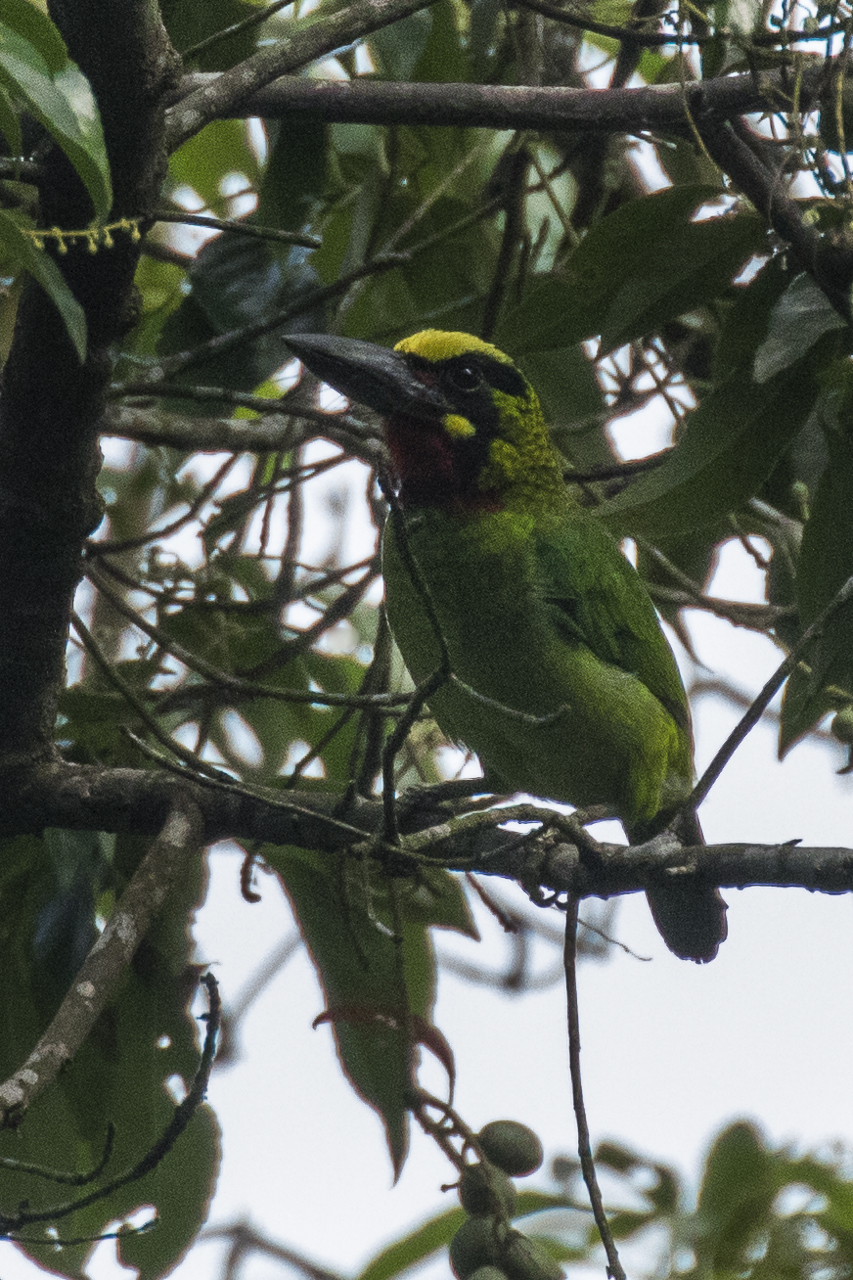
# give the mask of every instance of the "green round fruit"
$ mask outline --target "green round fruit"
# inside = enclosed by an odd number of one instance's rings
[[[479,1268],[469,1278],[469,1280],[508,1280],[506,1273],[499,1268],[490,1264]]]
[[[501,1252],[500,1263],[510,1280],[564,1280],[564,1270],[539,1242],[518,1232],[514,1231],[509,1234]]]
[[[834,737],[845,744],[853,744],[853,706],[849,705],[842,708],[834,717],[831,723],[830,730]]]
[[[495,1232],[495,1222],[494,1218],[472,1217],[464,1222],[452,1239],[449,1250],[451,1267],[458,1280],[468,1280],[479,1268],[496,1263],[498,1259],[499,1247]]]
[[[473,1216],[496,1216],[511,1218],[515,1210],[517,1195],[514,1185],[506,1173],[491,1163],[478,1164],[466,1166],[460,1178],[458,1190],[459,1198],[463,1208]]]
[[[492,1121],[484,1127],[477,1136],[481,1149],[488,1160],[511,1176],[520,1177],[534,1173],[543,1163],[543,1147],[537,1135],[525,1125],[511,1120]]]

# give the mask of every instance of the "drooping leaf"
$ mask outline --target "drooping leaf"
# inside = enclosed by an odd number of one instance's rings
[[[767,1224],[778,1186],[773,1160],[756,1128],[747,1122],[731,1126],[718,1137],[707,1158],[696,1213],[697,1228],[694,1245],[699,1262],[709,1268],[711,1274],[732,1274],[749,1264],[752,1246]]]
[[[286,345],[286,333],[323,329],[325,321],[323,307],[309,305],[319,280],[305,248],[274,246],[264,240],[225,233],[207,243],[197,256],[187,272],[193,291],[168,318],[161,329],[159,349],[162,354],[184,351],[218,335],[271,319],[278,313],[305,301],[305,309],[290,321],[237,343],[225,351],[214,351],[207,360],[198,361],[186,378],[180,374],[178,380],[197,382],[200,368],[206,381],[212,385],[251,390],[289,360],[290,353]],[[182,412],[193,411],[184,403]]]
[[[754,372],[756,383],[763,384],[798,361],[824,334],[833,330],[847,328],[847,323],[831,305],[826,295],[807,273],[801,273],[792,281],[771,312],[767,337],[755,355]]]
[[[25,234],[11,215],[0,210],[0,245],[7,260],[18,264],[35,278],[48,294],[58,310],[79,358],[82,364],[86,354],[87,330],[85,313],[67,285],[61,272],[44,250],[37,248],[32,239]]]
[[[3,1168],[1,1213],[15,1214],[23,1202],[34,1212],[86,1196],[137,1165],[163,1133],[174,1111],[165,1082],[180,1078],[189,1086],[198,1064],[195,1026],[186,1009],[197,983],[185,923],[201,889],[201,864],[189,866],[137,952],[115,994],[75,1057],[13,1131],[0,1131],[0,1155],[74,1175],[96,1170],[104,1150],[108,1123],[116,1130],[113,1152],[105,1168],[81,1188],[69,1188],[14,1168]],[[96,911],[108,914],[145,849],[131,837],[120,837],[110,858],[103,856],[103,841],[89,832],[54,832],[46,839],[24,837],[4,842],[0,864],[0,967],[4,975],[4,998],[0,1005],[0,1072],[4,1079],[25,1061],[74,978],[81,951],[96,938]],[[203,1221],[218,1167],[218,1135],[212,1113],[201,1107],[164,1161],[141,1179],[113,1189],[106,1196],[59,1219],[27,1224],[21,1249],[43,1268],[76,1280],[81,1277],[94,1240],[112,1221],[133,1215],[144,1205],[153,1205],[161,1224],[126,1244],[147,1280],[155,1280],[172,1268],[195,1237]],[[73,936],[78,939],[77,955],[60,944]]]
[[[0,29],[0,85],[24,103],[27,109],[46,129],[66,154],[85,184],[93,205],[96,218],[106,219],[113,203],[109,167],[99,113],[89,82],[68,55],[59,32],[49,18],[27,0],[4,0]]]
[[[435,992],[435,969],[428,929],[431,923],[457,926],[458,908],[449,877],[440,877],[417,886],[403,879],[392,883],[349,860],[340,864],[310,851],[264,846],[260,853],[276,871],[291,902],[325,993],[327,1020],[331,1022],[341,1063],[358,1094],[382,1116],[395,1173],[399,1174],[408,1149],[408,1100],[413,1046],[408,1039],[409,1018],[430,1024]],[[399,940],[393,936],[397,926],[402,928]],[[392,908],[391,893],[397,897],[397,908]],[[450,891],[450,907],[443,903]]]
[[[647,472],[596,512],[615,532],[641,533],[650,538],[680,534],[710,524],[735,509],[754,494],[811,413],[818,393],[812,365],[805,359],[759,388],[748,374],[735,375],[712,392],[688,416],[679,444],[654,471]]]
[[[797,596],[800,625],[804,628],[812,623],[853,573],[853,436],[842,424],[840,429],[826,432],[830,458],[819,484],[803,534],[797,569]],[[814,645],[786,684],[781,714],[779,752],[782,757],[831,710],[843,707],[845,694],[853,698],[853,608],[847,604],[836,612],[822,636]]]
[[[297,129],[271,126],[270,148],[260,186],[257,220],[261,225],[285,230],[298,231],[312,219],[324,190],[326,179],[326,126],[322,121],[309,119],[301,123]]]

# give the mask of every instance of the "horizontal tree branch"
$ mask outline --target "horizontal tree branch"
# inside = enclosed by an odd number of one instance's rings
[[[529,884],[534,871],[540,887],[582,898],[618,896],[639,891],[653,884],[690,876],[722,888],[744,889],[754,887],[800,888],[837,895],[853,891],[853,849],[840,847],[810,847],[793,842],[767,845],[750,843],[682,847],[668,832],[639,847],[601,845],[602,860],[594,865],[572,845],[543,837],[506,853],[499,851],[486,857],[478,869],[485,873],[508,876]]]
[[[695,122],[719,122],[748,113],[790,110],[793,105],[794,77],[789,68],[756,74],[742,73],[704,82],[606,90],[451,83],[440,84],[381,82],[367,80],[339,81],[284,77],[220,111],[223,117],[308,117],[336,123],[400,124],[475,127],[611,134],[626,132],[634,135],[649,131],[684,132],[688,125],[688,112]],[[831,63],[816,60],[801,71],[798,98],[799,109],[806,112],[816,106],[821,86],[829,76]],[[182,79],[179,94],[212,92],[225,73],[195,73]],[[170,109],[169,117],[183,108],[179,105]]]
[[[394,856],[410,854],[414,865],[432,865],[496,875],[553,892],[569,892],[578,897],[610,897],[640,891],[663,878],[691,875],[726,889],[755,886],[794,887],[829,893],[853,892],[853,848],[750,843],[684,847],[666,833],[641,846],[601,845],[601,858],[582,852],[559,831],[534,830],[526,837],[494,825],[511,817],[546,823],[560,816],[532,804],[455,820],[441,787],[400,798],[397,815],[404,842]],[[349,849],[360,858],[381,835],[384,820],[382,801],[356,797],[343,809],[339,793],[261,791],[157,770],[50,764],[41,766],[5,792],[8,798],[0,817],[0,835],[36,832],[48,827],[158,834],[179,796],[193,803],[202,815],[204,844],[227,838],[293,845],[333,854]]]
[[[117,436],[154,446],[167,446],[192,452],[266,452],[292,449],[309,439],[326,438],[371,465],[377,465],[384,457],[376,437],[366,429],[363,422],[349,414],[326,413],[298,405],[256,397],[243,397],[243,401],[254,399],[263,416],[255,420],[206,417],[183,417],[152,405],[151,396],[170,393],[155,385],[145,403],[108,407],[99,423],[99,433],[104,436]],[[209,399],[227,398],[211,387]],[[185,388],[174,393],[190,398]],[[205,400],[203,393],[194,399]]]

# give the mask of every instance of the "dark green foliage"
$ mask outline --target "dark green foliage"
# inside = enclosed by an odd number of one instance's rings
[[[142,1160],[169,1123],[174,1109],[164,1082],[179,1077],[189,1087],[199,1063],[195,1027],[187,1007],[195,992],[197,973],[191,964],[186,919],[202,890],[202,867],[187,867],[180,887],[141,946],[115,1000],[111,1002],[73,1062],[15,1131],[0,1132],[0,1155],[60,1173],[82,1174],[99,1166],[110,1124],[116,1133],[111,1158],[100,1175],[78,1188],[5,1168],[0,1179],[0,1214],[13,1216],[24,1203],[31,1213],[72,1202],[107,1184]],[[4,1079],[23,1063],[59,1003],[96,935],[96,917],[107,915],[144,849],[138,840],[98,837],[96,833],[46,832],[44,839],[26,838],[4,842],[0,880],[0,968],[4,975],[4,998],[0,1007],[0,1072]],[[218,1129],[212,1111],[202,1106],[166,1160],[144,1178],[112,1192],[102,1200],[57,1219],[58,1238],[79,1241],[56,1251],[51,1219],[24,1225],[27,1253],[42,1265],[70,1276],[80,1275],[97,1236],[115,1219],[131,1215],[142,1205],[155,1205],[159,1225],[147,1232],[123,1237],[122,1254],[149,1280],[171,1269],[195,1239],[213,1190],[219,1158]]]
[[[206,784],[268,787],[276,800],[327,798],[332,851],[246,842],[279,877],[320,980],[341,1063],[355,1089],[382,1117],[396,1170],[406,1155],[414,1057],[427,1046],[451,1075],[454,1060],[432,1024],[436,979],[433,927],[474,934],[462,880],[436,865],[404,860],[348,825],[359,802],[379,798],[383,747],[400,709],[357,700],[410,689],[378,609],[378,429],[359,411],[318,424],[310,385],[284,392],[277,373],[292,361],[286,334],[318,329],[389,344],[424,327],[471,330],[505,347],[537,388],[582,496],[616,532],[638,539],[638,565],[667,619],[679,628],[685,601],[698,606],[726,539],[759,534],[770,546],[766,599],[782,612],[749,623],[790,649],[853,572],[853,455],[849,326],[821,288],[828,277],[742,194],[742,176],[720,171],[703,110],[663,130],[631,120],[671,186],[654,191],[632,157],[634,133],[420,125],[406,115],[381,125],[285,115],[249,129],[239,104],[172,153],[162,187],[141,213],[195,209],[291,240],[222,231],[197,252],[185,233],[157,223],[136,274],[136,311],[101,363],[115,359],[104,433],[130,442],[109,446],[100,482],[105,520],[79,562],[92,576],[77,605],[95,642],[76,636],[57,718],[56,744],[67,762],[142,770],[204,768]],[[25,275],[45,289],[82,362],[90,335],[69,275],[103,267],[113,187],[94,91],[41,4],[3,0],[0,33],[0,364],[8,359]],[[721,1134],[708,1157],[695,1210],[674,1171],[612,1143],[598,1148],[598,1165],[625,1195],[610,1214],[618,1241],[657,1235],[661,1276],[848,1280],[853,1267],[853,1188],[833,1165],[771,1149],[758,1131],[743,1123]],[[77,1057],[15,1130],[0,1131],[0,1155],[76,1174],[96,1169],[112,1122],[116,1149],[91,1186],[103,1186],[149,1151],[174,1111],[163,1082],[192,1079],[199,1058],[188,920],[204,889],[203,868],[187,869]],[[48,830],[4,840],[0,862],[0,1080],[19,1067],[37,1043],[146,850],[139,834]],[[620,41],[489,0],[441,1],[397,23],[329,45],[339,76],[439,85],[585,86],[590,59],[618,53]],[[157,1170],[66,1218],[28,1225],[24,1248],[45,1270],[80,1276],[90,1243],[55,1246],[49,1229],[79,1241],[153,1203],[158,1226],[120,1239],[120,1257],[148,1280],[167,1274],[199,1232],[218,1169],[217,1124],[204,1106]],[[681,7],[679,31],[704,38],[696,61],[676,46],[674,11],[662,21],[626,3],[586,6],[593,20],[672,36],[674,43],[636,48],[638,77],[687,98],[694,75],[791,71],[771,109],[786,113],[809,95],[810,56],[755,10],[756,31],[740,29],[732,3]],[[769,180],[775,198],[798,171],[794,210],[827,248],[844,251],[850,209],[838,149],[849,146],[849,83],[829,71],[821,81],[820,116],[778,116]],[[360,1280],[387,1280],[455,1241],[458,1273],[481,1280],[546,1278],[554,1267],[525,1243],[497,1259],[509,1228],[453,1208],[382,1252]],[[787,752],[832,711],[839,740],[851,744],[853,623],[848,605],[794,671],[784,695],[780,747]],[[507,1219],[561,1209],[547,1225],[549,1255],[587,1263],[598,1247],[573,1166],[562,1194],[499,1191]],[[161,0],[162,18],[179,53],[264,9],[248,0]],[[183,71],[227,72],[256,53],[285,46],[296,26],[287,8],[201,49]],[[612,431],[648,407],[672,424],[673,451],[639,476],[617,471]],[[390,770],[400,788],[439,781],[437,728],[421,712]],[[77,1192],[7,1167],[0,1168],[0,1215],[55,1206]],[[74,170],[84,208],[75,242],[59,240],[41,211],[58,178]],[[785,21],[823,30],[840,17],[835,4],[787,8]],[[782,1194],[795,1185],[815,1193],[807,1208],[787,1212]],[[299,27],[329,22],[340,6],[325,0]],[[489,1148],[486,1156],[512,1173],[528,1172],[542,1156],[512,1164]],[[467,1208],[494,1216],[476,1187]],[[40,167],[35,181],[17,172],[22,159]],[[52,376],[55,352],[34,354]]]

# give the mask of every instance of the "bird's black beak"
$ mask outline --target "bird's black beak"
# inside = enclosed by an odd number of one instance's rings
[[[287,344],[298,358],[320,379],[350,399],[375,410],[384,416],[403,414],[408,417],[434,419],[449,412],[451,407],[437,387],[424,382],[414,372],[403,355],[393,350],[363,341],[327,335],[299,335],[286,337]]]

